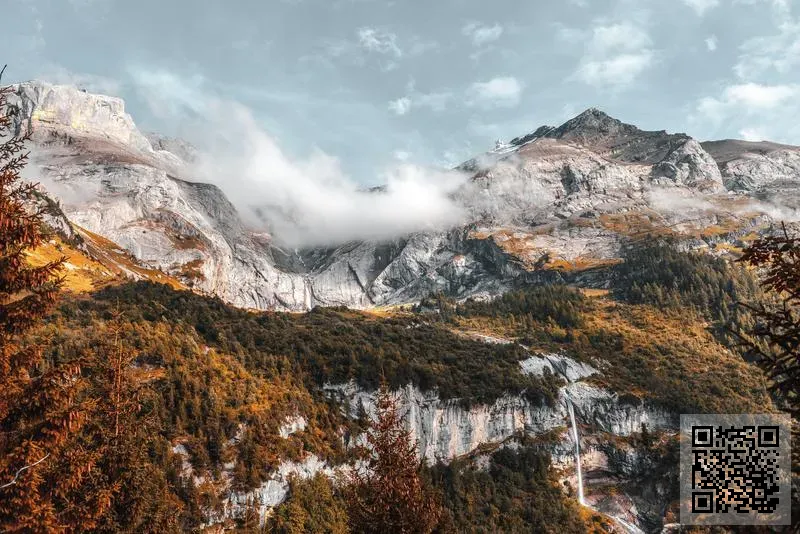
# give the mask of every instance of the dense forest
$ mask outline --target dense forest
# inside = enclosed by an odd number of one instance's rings
[[[343,428],[359,433],[361,422],[347,420],[321,390],[321,385],[352,380],[365,389],[375,390],[383,378],[394,388],[412,382],[424,390],[437,390],[445,398],[459,398],[465,404],[490,402],[506,392],[523,393],[536,402],[553,403],[561,379],[529,377],[520,372],[519,361],[530,354],[519,344],[489,344],[458,333],[471,330],[502,333],[535,349],[564,352],[579,360],[611,362],[600,379],[605,386],[618,389],[632,402],[656,402],[677,410],[743,410],[765,402],[763,378],[716,342],[700,321],[689,336],[686,323],[659,316],[663,308],[657,301],[628,304],[629,296],[613,293],[619,302],[588,297],[576,289],[560,286],[529,287],[490,301],[457,303],[438,295],[420,304],[418,313],[381,317],[351,310],[318,308],[304,314],[270,312],[256,313],[234,308],[217,299],[145,281],[108,287],[89,296],[66,298],[41,327],[27,336],[28,343],[44,346],[47,359],[56,365],[107,352],[110,338],[126,350],[142,402],[137,417],[147,424],[146,465],[157,474],[150,482],[170,489],[175,505],[163,509],[149,496],[166,494],[140,491],[136,509],[152,509],[148,516],[191,530],[222,506],[219,497],[226,471],[231,473],[231,488],[244,491],[257,487],[283,461],[313,453],[335,465],[347,459],[340,437]],[[457,464],[435,468],[428,474],[446,509],[444,528],[461,532],[471,520],[491,531],[514,527],[537,531],[542,521],[565,521],[578,531],[588,518],[578,518],[566,495],[553,485],[546,453],[533,448],[529,451],[495,453],[488,473]],[[333,533],[346,524],[341,494],[329,480],[318,477],[293,482],[287,499],[267,525],[278,532],[293,532],[291,524],[328,525]],[[308,430],[281,439],[278,430],[284,420],[297,412],[309,418]],[[679,257],[681,277],[696,277],[695,268],[706,269],[705,260]],[[553,504],[532,515],[522,503],[544,502]],[[254,511],[239,518],[242,528],[253,523]],[[695,298],[695,291],[687,291],[674,299]],[[175,445],[180,443],[189,458],[176,454]],[[706,373],[696,374],[692,366],[706,366]],[[523,467],[526,475],[514,474],[514,466]],[[119,532],[126,518],[114,520]],[[700,318],[707,310],[696,307]]]
[[[629,304],[627,295],[614,294],[618,302],[584,296],[580,291],[562,286],[528,287],[492,301],[455,303],[439,295],[420,304],[420,313],[383,317],[345,309],[316,309],[304,314],[256,313],[232,308],[219,300],[147,281],[108,287],[89,296],[65,299],[48,317],[45,324],[26,335],[26,343],[43,346],[46,359],[54,365],[99,358],[114,351],[108,340],[125,349],[130,384],[135,385],[138,409],[131,443],[137,443],[142,474],[127,483],[132,496],[106,520],[110,532],[193,530],[221,509],[220,492],[228,472],[232,489],[245,491],[259,486],[283,459],[298,459],[311,452],[335,465],[349,457],[339,438],[343,428],[359,433],[361,422],[348,420],[321,392],[322,384],[353,380],[365,389],[376,389],[383,377],[393,388],[410,382],[468,404],[489,402],[506,392],[524,393],[537,402],[554,402],[561,381],[552,375],[542,378],[524,376],[518,362],[529,355],[519,344],[488,344],[458,333],[472,330],[502,333],[535,349],[565,352],[580,360],[612,362],[601,378],[604,385],[621,390],[634,402],[654,401],[678,410],[743,409],[765,402],[763,381],[752,368],[735,361],[698,322],[696,335],[686,336],[686,323],[659,316],[662,308],[657,301]],[[487,531],[511,528],[537,530],[552,520],[577,531],[597,520],[579,516],[566,495],[554,485],[545,452],[534,449],[493,454],[489,471],[475,471],[466,464],[435,467],[428,475],[446,510],[440,529],[462,532],[472,522]],[[287,500],[266,525],[277,532],[300,532],[316,524],[331,532],[346,531],[346,507],[335,484],[326,478],[293,481]],[[278,430],[284,420],[297,412],[309,419],[308,430],[281,439]],[[261,521],[254,509],[238,518],[241,528],[248,531]],[[101,385],[104,371],[87,366],[85,376]],[[133,510],[149,519],[145,525],[132,519]],[[695,374],[692,365],[708,366],[705,374]],[[690,276],[695,262],[683,262]],[[527,505],[542,503],[533,515]],[[180,444],[188,458],[175,451]],[[442,313],[423,313],[434,308]]]
[[[47,207],[34,187],[19,181],[24,139],[10,139],[0,151],[0,327],[0,453],[0,527],[11,532],[195,532],[220,521],[241,532],[483,532],[492,531],[559,532],[607,531],[609,521],[580,507],[560,485],[545,441],[516,436],[514,444],[429,467],[420,464],[413,439],[390,392],[409,383],[470,408],[513,393],[539,406],[555,406],[563,380],[550,373],[525,375],[519,363],[536,351],[559,352],[602,369],[591,381],[620,393],[622,402],[656,404],[673,411],[749,411],[769,404],[763,377],[720,343],[749,323],[749,315],[735,306],[739,299],[757,299],[757,288],[745,272],[703,255],[683,253],[661,243],[626,248],[624,264],[612,268],[612,298],[588,296],[581,290],[560,285],[528,286],[488,301],[455,302],[439,294],[424,300],[414,310],[381,315],[338,308],[317,308],[302,314],[242,311],[214,298],[150,282],[113,284],[87,295],[61,293],[63,257],[40,266],[28,265],[25,254],[50,238],[42,218]],[[329,466],[356,465],[333,476],[293,477],[285,500],[269,515],[253,497],[231,513],[227,496],[257,489],[286,462],[301,462],[312,454]],[[376,418],[351,420],[324,391],[324,385],[351,382],[368,391],[379,390]],[[348,446],[344,435],[365,435],[368,446]],[[283,424],[301,414],[303,427],[285,432]],[[504,336],[491,344],[480,336]]]

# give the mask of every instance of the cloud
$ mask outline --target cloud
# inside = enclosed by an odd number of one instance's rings
[[[127,69],[137,91],[157,117],[167,118],[184,115],[187,111],[197,116],[203,112],[207,98],[204,87],[206,83],[205,78],[199,75],[188,77],[182,77],[170,71],[149,69],[138,66],[132,66]]]
[[[172,114],[172,119],[186,123],[193,134],[188,140],[198,147],[200,154],[189,179],[216,184],[234,204],[246,221],[271,233],[277,242],[294,247],[339,244],[354,240],[388,240],[414,232],[444,229],[462,223],[464,212],[453,198],[454,192],[465,183],[465,177],[458,173],[396,162],[375,175],[386,185],[382,192],[365,192],[363,186],[343,173],[336,158],[317,150],[302,159],[291,158],[281,148],[277,139],[264,130],[248,108],[236,102],[220,99],[206,91],[199,77],[180,78],[164,71],[145,71],[137,69],[135,81],[140,92],[146,95],[155,112]]]
[[[587,32],[583,30],[566,26],[560,23],[556,23],[556,38],[571,45],[577,44],[584,41],[587,36]]]
[[[739,131],[739,135],[743,140],[757,142],[766,140],[766,136],[761,128],[744,128]]]
[[[683,3],[694,10],[698,16],[702,16],[709,10],[716,7],[720,4],[720,0],[683,0]]]
[[[85,73],[79,73],[73,72],[60,65],[51,64],[45,66],[42,71],[41,79],[54,84],[68,85],[87,90],[88,92],[112,96],[119,96],[122,91],[122,84],[117,80],[111,78]]]
[[[462,28],[462,34],[470,38],[475,46],[480,46],[498,40],[502,35],[505,29],[499,24],[495,24],[491,26],[482,25],[473,21]]]
[[[740,54],[734,69],[735,74],[740,78],[745,80],[756,79],[772,71],[778,74],[786,74],[794,72],[800,67],[800,19],[793,19],[788,16],[777,25],[777,34],[752,38],[744,42],[740,47]]]
[[[408,94],[393,101],[389,102],[389,110],[393,112],[397,115],[404,115],[410,112],[414,108],[426,108],[434,112],[441,112],[445,110],[448,104],[454,97],[453,93],[449,91],[443,91],[427,93],[423,93],[415,90],[413,81],[407,88]]]
[[[705,39],[705,43],[708,50],[713,52],[717,50],[718,46],[718,40],[716,36],[712,35]]]
[[[515,107],[519,103],[521,94],[523,90],[523,84],[513,77],[508,76],[506,77],[497,77],[485,82],[477,82],[472,85],[468,92],[467,102],[469,105],[485,107]]]
[[[694,192],[685,188],[667,187],[652,187],[646,194],[648,202],[654,210],[664,213],[670,213],[677,212],[684,217],[688,215],[696,215],[701,212],[715,208],[709,201],[698,195]]]
[[[752,83],[727,86],[719,97],[706,97],[700,100],[696,109],[702,116],[715,121],[721,121],[733,114],[750,114],[773,110],[787,102],[800,96],[800,85],[764,85]]]
[[[625,51],[634,50],[646,47],[651,43],[650,39],[647,33],[640,28],[629,23],[620,23],[616,24],[598,26],[593,29],[592,41],[590,45],[592,50],[601,54],[607,54],[616,52],[621,50]]]
[[[747,140],[768,140],[790,144],[797,144],[800,137],[800,127],[795,120],[800,114],[800,84],[789,84],[767,85],[752,83],[732,85],[724,88],[718,96],[701,98],[697,103],[695,113],[690,116],[690,122],[705,127],[724,127],[725,132],[737,132],[739,136]]]
[[[617,55],[610,58],[597,60],[590,60],[581,64],[575,74],[578,79],[589,85],[598,86],[626,86],[630,84],[653,63],[653,54],[649,50],[637,53],[629,53]]]
[[[405,115],[410,111],[412,103],[411,99],[407,97],[401,97],[396,100],[389,102],[388,109],[398,115]]]
[[[613,24],[606,24],[595,26],[588,42],[586,52],[572,76],[572,78],[594,87],[623,87],[629,85],[654,63],[655,53],[650,47],[651,39],[645,31],[629,22]]]
[[[377,66],[382,72],[394,71],[400,67],[401,62],[439,49],[440,45],[437,41],[422,38],[418,36],[409,36],[403,39],[395,33],[381,28],[367,27],[361,27],[356,31],[353,39],[325,39],[318,44],[316,52],[303,54],[297,60],[304,63],[314,62],[321,65],[328,69],[336,69],[336,62],[347,62],[360,67],[371,65]]]
[[[398,58],[403,57],[403,52],[397,43],[397,35],[393,33],[374,28],[366,27],[362,27],[357,32],[358,41],[361,47],[370,52],[391,56]]]

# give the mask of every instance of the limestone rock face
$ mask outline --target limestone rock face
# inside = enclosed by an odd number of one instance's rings
[[[145,265],[165,271],[197,290],[215,294],[237,306],[261,309],[307,310],[316,305],[344,305],[358,308],[414,302],[431,293],[440,291],[457,298],[493,296],[530,280],[574,280],[596,285],[604,284],[602,271],[586,271],[614,260],[625,237],[666,228],[693,237],[695,246],[714,245],[709,240],[734,240],[744,231],[764,232],[775,219],[794,219],[800,206],[800,149],[791,146],[727,141],[700,144],[684,134],[642,131],[592,108],[559,127],[544,126],[459,166],[473,176],[453,196],[471,217],[463,226],[398,237],[384,242],[355,242],[295,251],[281,245],[280,237],[248,226],[218,188],[193,181],[190,170],[197,151],[185,142],[139,131],[119,98],[88,94],[72,87],[31,82],[18,85],[9,100],[17,133],[32,132],[35,170],[50,195],[60,201],[64,213],[71,222],[117,243]],[[730,228],[729,234],[695,238],[710,226]]]
[[[466,408],[456,399],[442,399],[434,392],[424,392],[410,385],[394,393],[408,428],[417,441],[419,456],[432,464],[437,462],[448,463],[453,459],[467,455],[486,445],[499,444],[522,433],[530,435],[541,435],[568,424],[567,397],[573,402],[577,417],[597,430],[621,436],[627,436],[641,430],[643,422],[652,430],[677,429],[676,415],[652,406],[626,404],[611,392],[577,381],[564,388],[555,406],[534,403],[523,397],[509,395],[500,398],[490,405],[476,405]],[[375,414],[375,393],[361,390],[351,383],[330,385],[325,388],[329,395],[343,404],[353,418],[364,412],[371,416]]]
[[[681,185],[699,188],[707,191],[718,192],[724,190],[723,179],[716,162],[702,147],[695,139],[688,139],[653,167],[652,178],[657,184],[661,178],[661,181],[670,185]]]
[[[58,133],[106,140],[139,151],[148,151],[152,149],[146,137],[139,132],[130,116],[125,112],[123,99],[86,93],[71,87],[36,82],[19,85],[15,93],[9,96],[8,105],[17,109],[14,131],[16,135],[30,131],[39,134],[38,139],[43,140],[44,134]]]

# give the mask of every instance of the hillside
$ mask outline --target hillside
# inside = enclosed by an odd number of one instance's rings
[[[71,394],[57,409],[79,406],[86,411],[67,421],[66,428],[88,421],[69,442],[71,458],[88,458],[77,479],[102,484],[109,470],[120,478],[101,497],[110,502],[95,528],[107,532],[253,531],[257,530],[347,532],[346,477],[368,441],[367,430],[375,419],[378,387],[385,383],[398,406],[425,479],[444,508],[440,532],[655,532],[676,519],[678,417],[685,413],[776,412],[766,376],[736,348],[734,332],[754,326],[751,314],[739,304],[764,300],[753,273],[733,261],[752,240],[775,231],[776,221],[795,212],[800,148],[728,141],[701,144],[684,134],[643,131],[592,108],[558,127],[543,127],[459,166],[464,182],[453,196],[469,217],[463,224],[383,241],[338,243],[310,249],[292,249],[268,228],[251,228],[219,187],[191,180],[195,150],[181,141],[139,132],[121,100],[37,82],[17,85],[10,101],[16,133],[32,133],[32,166],[42,182],[23,209],[42,208],[48,238],[24,254],[29,265],[44,266],[64,256],[58,275],[64,278],[58,307],[19,341],[24,354],[44,354],[36,372],[77,368],[78,376],[48,382]],[[90,458],[98,442],[116,456]],[[126,385],[128,411],[120,412],[122,376]],[[118,393],[107,406],[109,385]]]
[[[642,287],[643,293],[612,292],[588,295],[564,286],[529,287],[492,302],[470,301],[459,304],[445,297],[420,303],[419,309],[373,312],[318,308],[303,314],[243,311],[214,298],[149,282],[126,283],[68,298],[35,337],[43,336],[54,358],[70,360],[101,346],[111,324],[121,327],[122,343],[135,349],[135,364],[152,396],[154,466],[176,494],[182,529],[237,521],[250,513],[281,518],[311,483],[321,492],[333,472],[346,461],[363,427],[362,414],[372,411],[371,396],[383,376],[396,391],[422,456],[429,461],[431,479],[443,493],[454,528],[525,529],[554,522],[573,525],[574,531],[611,528],[614,520],[580,511],[569,497],[575,482],[566,399],[575,404],[583,443],[587,498],[597,509],[649,529],[661,524],[675,500],[674,439],[678,414],[690,412],[748,412],[770,406],[762,374],[720,343],[713,326],[743,319],[716,313],[738,298],[753,298],[755,289],[746,273],[730,269],[724,261],[661,249],[645,249],[643,256],[663,255],[665,270],[619,270],[620,288]],[[504,516],[485,515],[472,504],[477,499],[506,510]],[[656,279],[660,286],[678,288],[665,296],[646,290]],[[530,498],[549,505],[534,512],[521,504]],[[509,475],[520,464],[529,477],[523,481]],[[479,489],[488,483],[497,488],[490,495]],[[642,430],[650,436],[643,446]]]

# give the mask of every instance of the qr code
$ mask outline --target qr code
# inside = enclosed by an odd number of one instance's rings
[[[683,415],[681,419],[681,523],[729,525],[761,524],[782,525],[789,522],[790,506],[789,502],[790,478],[789,422],[784,416],[762,415]]]

